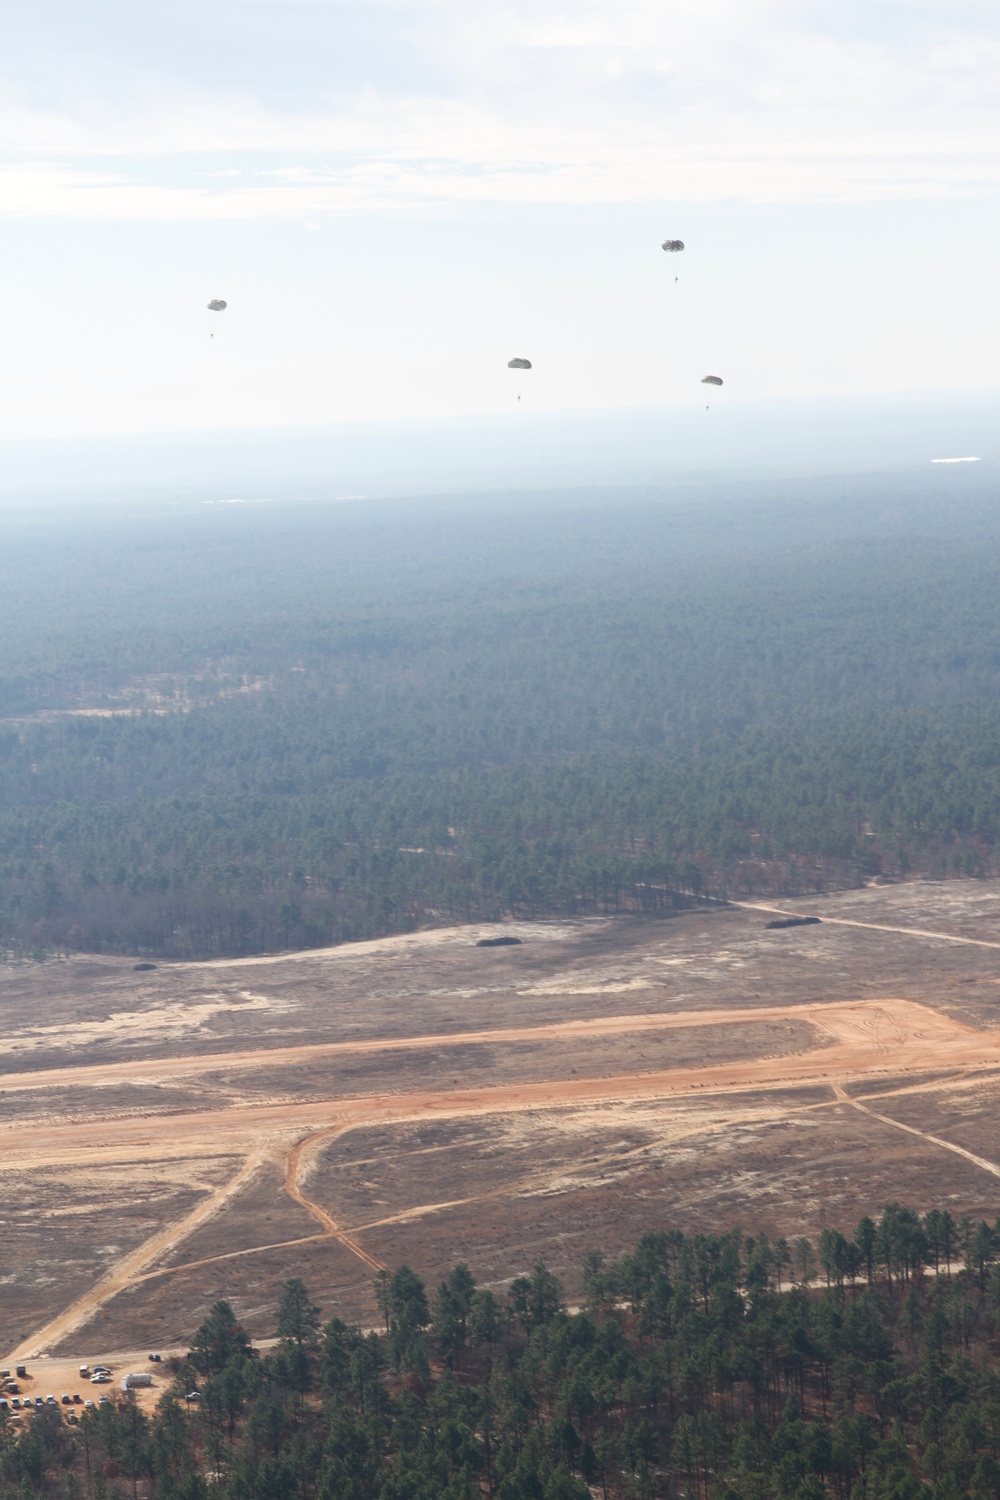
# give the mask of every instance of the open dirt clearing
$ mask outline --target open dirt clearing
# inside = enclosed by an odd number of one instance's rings
[[[520,926],[521,947],[476,949],[477,929],[450,930],[317,953],[207,965],[168,965],[138,976],[125,963],[91,960],[13,968],[0,1048],[0,1221],[9,1255],[2,1281],[17,1302],[16,1355],[57,1348],[84,1359],[109,1346],[184,1340],[218,1295],[228,1295],[256,1334],[268,1333],[282,1279],[302,1274],[326,1310],[367,1319],[372,1271],[405,1258],[427,1275],[465,1255],[480,1280],[504,1281],[544,1257],[571,1280],[588,1245],[614,1252],[656,1222],[796,1232],[828,1218],[845,1226],[886,1197],[906,1197],[918,1207],[963,1195],[962,1211],[1000,1212],[1000,1154],[982,1134],[1000,1082],[1000,883],[881,889],[781,905],[781,909],[840,920],[769,932],[761,909],[696,911],[668,921],[625,920]],[[141,1237],[111,1233],[116,1211],[95,1218],[93,1184],[101,1173],[189,1175],[188,1198],[162,1199],[162,1219]],[[24,1258],[30,1227],[10,1188],[38,1190],[57,1172],[63,1200],[46,1224],[48,1273]],[[922,1120],[944,1098],[973,1100],[954,1136],[946,1119]]]

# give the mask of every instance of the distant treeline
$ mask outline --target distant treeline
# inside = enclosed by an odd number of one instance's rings
[[[188,1357],[159,1368],[173,1378],[151,1418],[127,1400],[69,1419],[57,1405],[18,1425],[0,1410],[0,1497],[21,1500],[381,1500],[924,1500],[994,1500],[1000,1490],[1000,1276],[997,1227],[935,1210],[923,1216],[894,1203],[847,1235],[825,1228],[816,1241],[652,1230],[616,1262],[589,1251],[582,1273],[582,1308],[570,1312],[560,1280],[540,1262],[502,1288],[479,1287],[467,1264],[457,1264],[433,1290],[408,1266],[377,1274],[373,1289],[379,1330],[366,1332],[334,1316],[325,1323],[301,1279],[285,1281],[277,1308],[275,1346],[260,1358],[229,1303],[217,1301],[194,1336]]]
[[[789,894],[857,883],[868,875],[981,875],[996,870],[1000,831],[1000,521],[992,496],[915,494],[890,479],[788,489],[771,497],[608,495],[362,506],[200,507],[1,519],[0,538],[0,947],[19,955],[62,947],[169,956],[251,952],[376,935],[427,922],[564,912],[669,911],[705,894]]]

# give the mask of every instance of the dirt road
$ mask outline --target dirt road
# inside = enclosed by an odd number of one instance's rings
[[[882,932],[990,949],[1000,949],[1000,941],[974,938],[927,929],[884,924],[830,916],[824,911],[820,919],[821,925],[830,925]],[[801,918],[806,914],[801,911],[793,911],[767,904],[736,900],[731,900],[726,904],[743,909],[760,911],[783,918]]]
[[[336,1239],[374,1271],[381,1265],[303,1186],[312,1158],[330,1139],[360,1126],[580,1106],[599,1102],[768,1091],[790,1086],[828,1085],[832,1102],[845,1083],[951,1069],[959,1076],[1000,1068],[1000,1032],[980,1032],[934,1010],[900,997],[881,1000],[574,1021],[553,1026],[466,1033],[464,1040],[487,1041],[593,1035],[709,1024],[735,1026],[773,1019],[808,1019],[824,1045],[778,1057],[597,1077],[445,1090],[432,1089],[102,1120],[8,1123],[0,1128],[0,1170],[52,1165],[86,1167],[99,1162],[146,1162],[232,1152],[246,1157],[238,1172],[176,1223],[167,1226],[113,1265],[90,1290],[9,1353],[9,1362],[30,1358],[85,1323],[102,1303],[155,1271],[157,1262],[207,1219],[222,1210],[269,1156],[285,1162],[285,1192],[319,1224],[321,1238]],[[386,1044],[342,1043],[283,1050],[311,1056]],[[233,1058],[171,1059],[179,1070],[227,1066]],[[435,1036],[390,1043],[390,1047],[440,1047],[456,1038]],[[86,1071],[107,1080],[110,1069],[61,1069],[77,1083]],[[239,1054],[272,1065],[276,1053]],[[972,1161],[994,1172],[993,1165],[962,1151]],[[928,1135],[931,1143],[959,1150]]]
[[[668,1097],[702,1092],[754,1090],[840,1081],[855,1081],[882,1071],[898,1075],[950,1067],[993,1068],[1000,1066],[1000,1032],[979,1032],[931,1009],[902,998],[756,1011],[714,1012],[715,1024],[733,1026],[767,1017],[807,1019],[829,1040],[828,1045],[779,1057],[597,1077],[497,1085],[455,1090],[420,1090],[148,1116],[49,1122],[9,1122],[0,1127],[0,1170],[92,1160],[171,1159],[195,1154],[208,1143],[213,1150],[247,1151],[266,1141],[285,1143],[319,1130],[383,1122],[571,1106],[611,1099]],[[702,1024],[701,1012],[673,1017],[678,1024]],[[637,1026],[648,1025],[649,1017],[636,1017]]]
[[[883,1001],[638,1014],[580,1019],[545,1024],[384,1039],[367,1039],[186,1055],[0,1074],[0,1092],[11,1092],[72,1087],[104,1088],[114,1083],[167,1082],[221,1072],[248,1071],[256,1068],[295,1067],[343,1057],[480,1045],[486,1046],[573,1040],[630,1033],[665,1032],[712,1026],[721,1027],[772,1021],[805,1020],[837,1039],[847,1040],[861,1029],[876,1023],[895,1030],[901,1039],[928,1036],[928,1027],[935,1028],[943,1040],[952,1038],[956,1024],[904,999],[890,998]],[[860,1003],[864,1009],[863,1017],[852,1017]]]
[[[12,1365],[35,1356],[41,1350],[55,1344],[89,1319],[102,1304],[132,1283],[151,1262],[170,1251],[177,1242],[186,1237],[224,1207],[227,1201],[237,1194],[266,1158],[266,1150],[259,1150],[249,1157],[229,1181],[207,1196],[179,1221],[163,1229],[118,1261],[79,1299],[10,1352],[8,1362]]]

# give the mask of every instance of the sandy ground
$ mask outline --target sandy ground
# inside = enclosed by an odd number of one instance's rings
[[[154,1384],[149,1388],[136,1388],[133,1394],[134,1402],[147,1411],[151,1411],[172,1382],[163,1364],[156,1365],[149,1362],[148,1353],[161,1351],[114,1351],[88,1363],[102,1363],[112,1370],[112,1381],[102,1384],[92,1384],[88,1377],[82,1377],[79,1372],[81,1361],[70,1357],[45,1357],[33,1359],[28,1366],[28,1378],[19,1380],[22,1397],[55,1395],[64,1415],[71,1412],[78,1416],[85,1410],[83,1403],[88,1400],[96,1401],[103,1395],[116,1402],[125,1399],[119,1382],[126,1373],[138,1372],[152,1374]],[[65,1394],[81,1397],[69,1407],[62,1406],[61,1397]],[[179,1350],[163,1351],[164,1359],[170,1354],[187,1352]]]
[[[532,1246],[603,1244],[625,1223],[646,1227],[671,1201],[774,1216],[771,1187],[798,1180],[798,1224],[851,1198],[837,1177],[837,1141],[856,1141],[857,1199],[881,1189],[883,1160],[894,1158],[916,1194],[938,1191],[942,1171],[1000,1208],[1000,1152],[975,1122],[993,1112],[1000,1076],[999,883],[893,889],[773,906],[693,913],[678,921],[522,925],[522,947],[475,950],[477,930],[442,931],[302,955],[162,967],[150,975],[98,960],[16,970],[0,1047],[0,1183],[62,1184],[46,1223],[55,1249],[89,1225],[90,1185],[101,1172],[208,1174],[177,1214],[123,1245],[111,1236],[86,1287],[29,1277],[12,1254],[0,1282],[18,1283],[20,1330],[6,1364],[65,1348],[70,1369],[109,1336],[131,1348],[144,1331],[187,1337],[223,1284],[249,1322],[266,1329],[282,1274],[321,1275],[359,1309],[374,1270],[414,1254],[436,1267],[471,1245],[481,1271],[500,1281],[531,1263]],[[763,918],[775,910],[822,915],[819,926],[767,932]],[[963,1134],[932,1115],[943,1098],[971,1100]],[[688,1161],[719,1164],[711,1183],[688,1184]],[[266,994],[243,977],[252,968],[272,971]],[[338,1068],[354,1067],[350,1091],[338,1087]]]

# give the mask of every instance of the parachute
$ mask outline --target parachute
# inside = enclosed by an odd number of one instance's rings
[[[510,360],[507,365],[508,369],[528,370],[532,368],[532,364],[530,360],[518,357]]]
[[[683,240],[677,239],[666,239],[662,244],[663,251],[670,253],[682,252],[685,248]]]
[[[722,387],[724,383],[722,378],[712,375],[703,376],[701,383]]]
[[[227,305],[226,301],[222,299],[211,299],[207,305],[207,309],[216,312],[220,312],[226,309]]]

